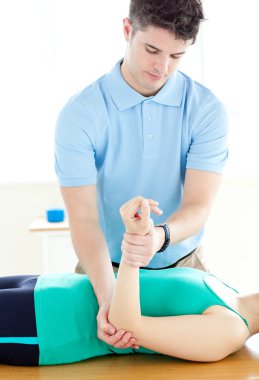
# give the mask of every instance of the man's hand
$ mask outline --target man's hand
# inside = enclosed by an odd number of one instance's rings
[[[164,242],[165,236],[163,228],[159,227],[154,227],[154,224],[149,233],[143,236],[129,233],[124,233],[123,237],[122,246],[124,261],[129,265],[133,267],[142,267],[147,266],[153,257],[156,253],[162,246]]]
[[[150,217],[150,212],[152,211],[157,214],[162,214],[162,210],[158,209],[158,202],[151,199],[145,199],[140,196],[131,200],[123,205],[120,210],[121,216],[125,225],[126,229],[122,243],[123,261],[128,265],[134,267],[146,266],[150,262],[154,255],[161,247],[163,243],[164,235],[163,229],[159,227],[155,228],[153,221]]]
[[[108,321],[109,305],[100,306],[97,316],[98,334],[98,338],[108,344],[116,348],[120,348],[122,349],[127,348],[131,348],[136,349],[140,347],[135,344],[136,340],[133,336],[131,332],[125,332],[125,330],[121,330],[117,331]]]

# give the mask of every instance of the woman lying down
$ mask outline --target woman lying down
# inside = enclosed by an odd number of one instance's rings
[[[259,293],[246,295],[241,295],[212,275],[192,268],[171,268],[162,270],[146,271],[130,265],[130,257],[123,251],[108,319],[117,330],[121,329],[132,332],[137,341],[138,349],[119,349],[109,345],[97,338],[97,326],[96,317],[98,310],[98,304],[92,287],[86,275],[72,274],[57,274],[53,275],[5,277],[0,279],[0,363],[16,365],[50,365],[75,362],[98,356],[111,354],[146,353],[159,353],[193,361],[206,362],[217,361],[240,349],[249,337],[259,332]],[[152,201],[137,197],[121,206],[120,212],[127,232],[145,235],[154,227],[150,214],[152,210]]]

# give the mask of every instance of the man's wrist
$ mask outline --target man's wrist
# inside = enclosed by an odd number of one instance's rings
[[[155,226],[161,228],[163,231],[163,242],[159,249],[158,248],[157,253],[162,252],[166,250],[170,243],[170,231],[169,227],[167,223],[163,223],[165,224]]]
[[[155,225],[155,229],[158,235],[158,243],[156,248],[156,252],[158,252],[162,247],[165,241],[165,233],[163,227],[160,225],[156,226]]]
[[[107,282],[98,287],[99,286],[94,287],[95,295],[96,293],[97,300],[99,307],[103,307],[106,308],[110,305],[116,282],[116,280],[114,276],[111,281],[112,282]]]

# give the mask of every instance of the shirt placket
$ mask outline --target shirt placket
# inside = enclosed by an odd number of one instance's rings
[[[156,139],[155,122],[155,118],[154,107],[152,106],[152,102],[148,101],[142,103],[142,121],[143,143],[143,155],[146,156],[152,156],[156,154]]]

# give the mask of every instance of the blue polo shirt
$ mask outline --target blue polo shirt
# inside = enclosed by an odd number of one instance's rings
[[[227,119],[225,110],[221,102],[206,88],[179,71],[175,72],[155,96],[145,97],[138,93],[126,83],[121,74],[119,61],[109,73],[103,76],[70,99],[60,113],[56,126],[55,149],[56,171],[60,186],[81,186],[97,184],[99,221],[107,242],[112,261],[119,262],[121,255],[121,244],[124,228],[119,212],[121,205],[132,198],[139,195],[157,200],[164,213],[160,216],[152,215],[155,224],[162,223],[181,206],[183,186],[186,168],[189,168],[221,173],[227,159]],[[148,265],[149,268],[163,267],[172,264],[196,248],[199,244],[203,233],[203,228],[199,233],[177,244],[170,245],[165,252],[156,254]]]

